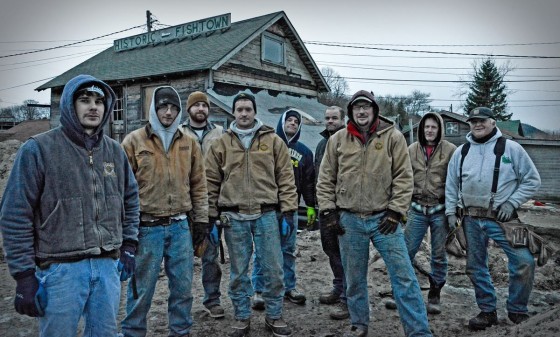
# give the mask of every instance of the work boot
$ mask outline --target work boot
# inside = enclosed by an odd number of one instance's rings
[[[273,332],[273,336],[280,337],[286,337],[291,335],[291,330],[288,326],[286,322],[281,318],[277,319],[271,319],[267,317],[265,317],[265,325],[267,329]]]
[[[255,292],[255,293],[252,300],[252,309],[261,311],[264,310],[265,310],[265,302],[263,298],[262,297],[262,293],[258,292]]]
[[[232,328],[228,336],[229,337],[243,337],[248,336],[250,328],[250,319],[246,319],[244,320],[236,320],[234,324],[233,323]]]
[[[350,331],[344,334],[344,337],[366,337],[368,334],[368,330],[354,326],[352,326]]]
[[[469,328],[473,330],[485,330],[485,328],[490,327],[493,325],[497,324],[497,315],[496,311],[492,311],[494,312],[481,312],[475,317],[469,320]]]
[[[428,313],[431,314],[440,314],[441,312],[440,301],[440,294],[441,290],[445,283],[438,285],[433,281],[431,277],[429,278],[430,284],[430,288],[428,294],[428,302],[426,308]]]
[[[222,318],[226,315],[225,314],[223,307],[219,304],[213,304],[215,305],[210,305],[208,306],[204,305],[204,311],[206,311],[209,315],[210,317],[218,319],[218,318]]]
[[[348,309],[347,304],[343,302],[338,302],[340,303],[337,303],[334,310],[329,313],[330,317],[335,320],[343,320],[348,318],[349,317],[349,313]]]
[[[396,302],[395,302],[394,298],[394,294],[392,291],[391,294],[389,298],[385,301],[385,308],[391,310],[396,310],[397,308]]]
[[[286,298],[291,302],[297,304],[302,305],[306,302],[306,298],[304,294],[300,292],[296,289],[294,289],[287,291],[285,294],[285,298]]]
[[[518,324],[530,318],[530,316],[526,313],[509,313],[508,311],[508,317],[514,324]]]
[[[319,298],[319,302],[323,304],[334,304],[339,302],[340,300],[340,293],[338,293],[334,288],[329,291],[329,292],[321,294]]]

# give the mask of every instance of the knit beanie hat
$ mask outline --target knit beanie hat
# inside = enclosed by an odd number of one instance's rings
[[[177,92],[170,87],[163,87],[159,89],[155,92],[154,98],[155,104],[153,105],[157,108],[159,106],[167,104],[172,104],[176,106],[180,109],[181,106]]]
[[[235,104],[238,100],[242,99],[246,99],[251,101],[253,105],[253,108],[255,112],[256,115],[257,111],[257,108],[254,96],[250,94],[241,92],[243,93],[241,93],[234,97],[232,105],[232,111],[235,111]]]
[[[284,121],[285,121],[290,117],[296,117],[298,119],[298,123],[301,124],[301,115],[296,111],[292,110],[288,110],[285,115],[285,117]]]
[[[207,95],[204,93],[200,91],[195,91],[188,96],[187,103],[187,111],[195,104],[199,102],[203,102],[207,104],[208,107],[210,107],[210,103]]]

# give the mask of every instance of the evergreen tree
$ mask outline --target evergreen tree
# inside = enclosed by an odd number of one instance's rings
[[[482,62],[479,68],[475,68],[475,72],[473,76],[472,81],[469,85],[469,92],[464,107],[466,113],[477,107],[483,106],[492,109],[496,117],[496,120],[505,121],[511,119],[512,113],[507,114],[507,88],[503,80],[508,71],[507,67],[501,70],[497,68],[493,59],[489,58]]]

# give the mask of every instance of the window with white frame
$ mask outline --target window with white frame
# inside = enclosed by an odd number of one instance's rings
[[[285,66],[285,56],[284,39],[279,36],[265,32],[262,36],[262,60],[268,62],[278,65]]]
[[[457,122],[446,122],[445,125],[445,135],[451,135],[451,136],[455,135],[459,135],[459,123]]]

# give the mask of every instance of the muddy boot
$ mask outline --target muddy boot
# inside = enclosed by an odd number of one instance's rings
[[[232,326],[230,333],[229,332],[228,337],[243,337],[248,336],[250,328],[250,322],[249,318],[244,320],[236,320]]]
[[[273,333],[273,336],[278,337],[284,337],[291,336],[291,330],[288,326],[286,322],[281,318],[277,319],[271,319],[267,317],[265,317],[265,327]]]
[[[490,327],[497,324],[497,315],[496,311],[492,311],[494,312],[481,312],[475,317],[469,320],[469,324],[468,325],[470,329],[475,330],[485,330],[485,328]]]
[[[441,290],[445,283],[438,285],[433,281],[431,277],[429,278],[430,284],[430,288],[428,294],[428,302],[426,308],[428,313],[431,314],[440,314],[441,312],[440,301],[440,294]]]
[[[508,317],[514,324],[518,324],[530,318],[530,316],[526,313],[508,313]]]
[[[385,308],[391,310],[396,310],[397,308],[397,307],[396,303],[394,299],[394,295],[392,291],[391,294],[389,298],[385,301]]]
[[[349,313],[347,305],[347,303],[342,302],[338,302],[340,303],[337,303],[334,310],[329,313],[330,317],[335,320],[341,320],[346,319],[349,317]]]

